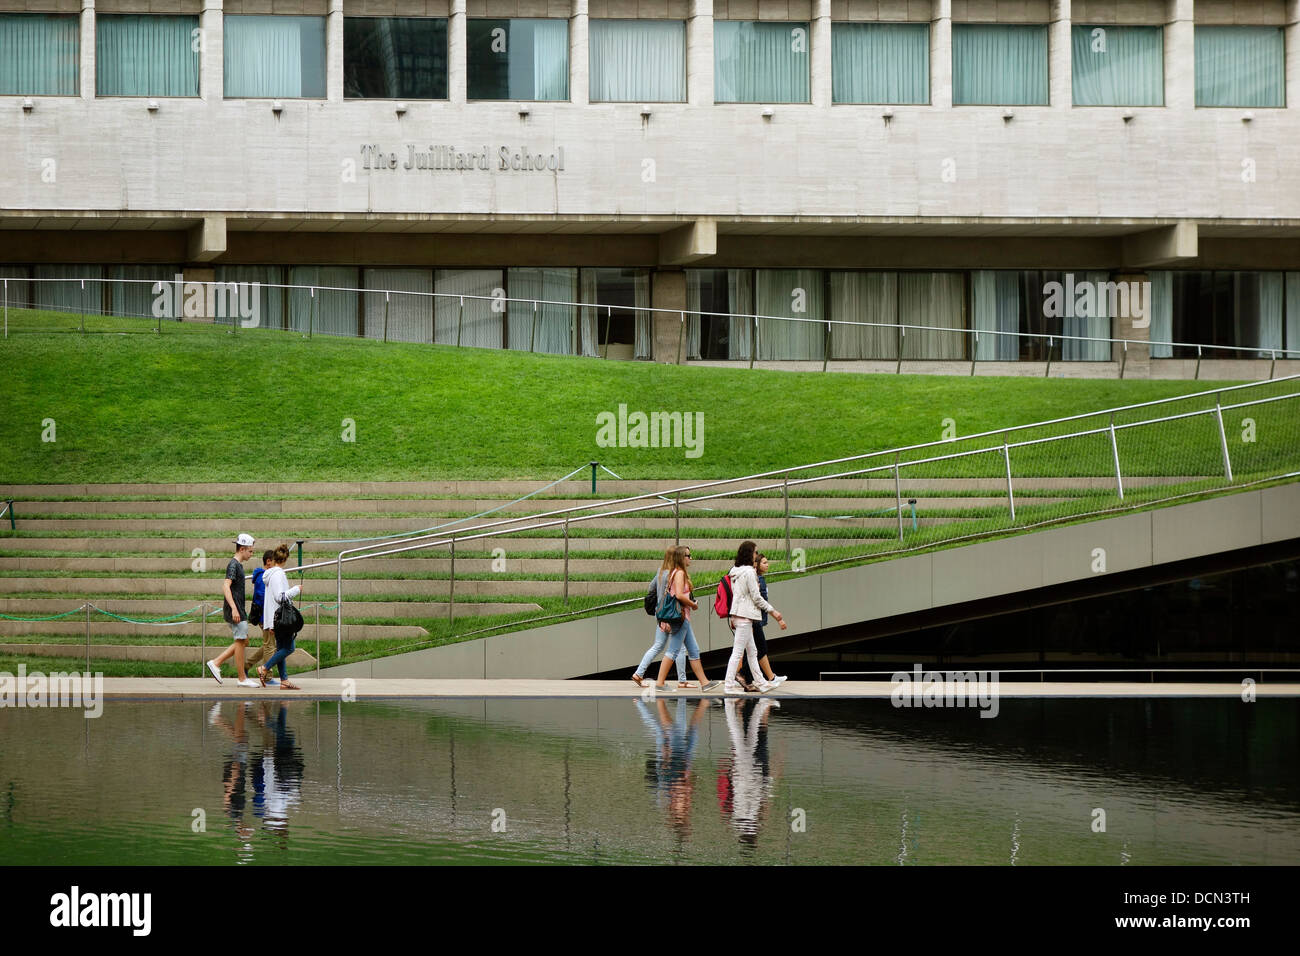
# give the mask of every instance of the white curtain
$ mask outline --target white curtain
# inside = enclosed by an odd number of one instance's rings
[[[969,336],[962,331],[947,332],[942,329],[963,330],[963,276],[959,273],[901,273],[899,279],[899,306],[900,324],[930,326],[935,330],[907,329],[903,339],[903,359],[960,360],[966,356],[966,340]]]
[[[523,267],[508,269],[508,288],[509,348],[555,354],[573,354],[576,329],[576,307],[571,305],[549,304],[537,300],[572,303],[577,299],[577,270],[573,268]]]
[[[1195,80],[1195,106],[1264,107],[1280,107],[1285,105],[1285,73],[1283,28],[1270,26],[1197,26],[1194,33]]]
[[[180,265],[156,265],[138,266],[109,266],[106,271],[106,278],[110,280],[138,280],[134,281],[111,281],[107,284],[109,289],[110,313],[119,316],[154,318],[153,305],[158,294],[153,291],[158,282],[174,283],[175,276],[182,271]]]
[[[599,303],[598,288],[598,275],[595,269],[579,269],[581,294],[579,299],[584,303],[593,303],[592,307],[581,308],[581,348],[580,355],[596,357],[605,357],[598,348],[603,344],[599,340],[599,318],[602,311],[608,314],[608,310],[602,310],[594,306]]]
[[[973,272],[971,276],[973,326],[980,335],[976,342],[976,360],[1016,361],[1019,356],[1019,341],[1017,335],[995,333],[1019,333],[1020,302],[1019,273],[1011,271],[996,271],[983,270]]]
[[[699,313],[701,306],[701,272],[697,270],[686,270],[687,310],[685,340],[685,356],[687,360],[697,360],[701,358],[701,317]]]
[[[830,275],[830,315],[832,320],[874,324],[857,326],[834,324],[831,329],[831,359],[896,359],[898,354],[897,310],[898,274],[890,272],[845,272],[833,271]]]
[[[289,269],[288,284],[314,287],[314,297],[311,288],[289,290],[290,328],[296,331],[318,334],[357,337],[360,294],[356,291],[359,283],[359,269],[350,267],[296,266]]]
[[[226,15],[224,19],[223,61],[224,65],[224,95],[231,98],[250,97],[276,97],[291,98],[304,96],[303,31],[309,28],[302,21],[318,18],[265,15]]]
[[[426,269],[393,269],[376,268],[363,270],[363,280],[366,290],[385,290],[393,293],[386,299],[384,291],[367,291],[364,298],[365,321],[365,337],[380,339],[386,336],[389,341],[418,342],[422,343],[455,341],[455,326],[450,327],[450,341],[445,328],[439,328],[435,339],[433,297],[424,295],[403,295],[398,292],[429,293],[433,291],[433,271]]]
[[[4,288],[0,288],[0,295],[8,308],[25,308],[29,306],[30,285],[26,280],[30,277],[27,267],[0,265],[0,279],[6,279],[10,280]]]
[[[1237,339],[1238,344],[1265,349],[1281,350],[1283,346],[1283,274],[1279,272],[1240,273],[1238,283],[1248,283],[1255,286],[1244,294],[1238,292],[1247,302],[1238,307],[1238,320],[1241,325],[1238,330]],[[1251,310],[1248,303],[1253,297],[1255,308]]]
[[[532,98],[538,100],[568,101],[568,67],[569,45],[568,19],[536,19],[529,21],[532,25],[533,61],[533,83]],[[511,21],[511,38],[513,41],[514,23],[520,21]]]
[[[833,103],[908,104],[927,104],[929,100],[929,23],[851,23],[833,22],[832,27],[832,73]]]
[[[33,268],[32,278],[57,281],[31,282],[32,308],[60,312],[97,314],[101,312],[103,291],[101,283],[89,281],[103,276],[102,266],[80,265],[38,265]]]
[[[1151,288],[1149,339],[1153,342],[1171,343],[1172,339],[1172,273],[1168,271],[1153,271],[1148,274]],[[1172,358],[1172,344],[1153,344],[1150,348],[1151,358]]]
[[[734,317],[729,319],[728,359],[749,359],[751,355],[751,345],[754,325],[753,270],[743,269],[731,269],[727,271],[729,311]]]
[[[715,101],[735,103],[809,103],[809,25],[805,22],[775,22],[714,20]]]
[[[615,20],[593,19],[589,21],[590,73],[590,98],[591,102],[612,101],[683,102],[686,98],[685,22],[676,20]]]
[[[0,95],[76,95],[79,91],[79,18],[75,15],[35,14],[0,14]]]
[[[1300,358],[1300,272],[1287,272],[1286,277],[1285,291],[1286,309],[1286,336],[1285,343],[1287,350],[1287,358]]]
[[[249,294],[253,293],[253,283],[257,284],[258,306],[258,323],[261,328],[281,329],[286,327],[284,320],[285,313],[286,291],[282,286],[286,283],[284,266],[219,266],[214,269],[214,280],[223,283],[247,283]]]
[[[96,96],[161,96],[194,97],[199,95],[199,54],[193,50],[192,33],[199,26],[199,18],[193,16],[123,15],[96,15]]]
[[[1073,102],[1075,106],[1163,106],[1163,27],[1152,26],[1075,25],[1072,29],[1072,58]]]
[[[756,311],[759,315],[788,317],[814,321],[785,321],[775,318],[759,318],[757,358],[764,360],[803,360],[824,358],[825,341],[823,273],[819,270],[801,269],[756,270],[755,291]]]
[[[635,314],[635,338],[634,357],[638,359],[653,359],[653,313],[638,311]],[[648,308],[650,304],[649,285],[649,274],[644,272],[637,272],[633,278],[634,304],[638,309]]]
[[[503,348],[503,305],[500,311],[494,311],[492,299],[500,293],[499,302],[504,302],[504,277],[501,270],[441,269],[435,273],[435,291],[440,294],[436,299],[435,308],[439,336],[446,334],[448,343],[455,344],[458,336],[461,346],[485,348]],[[486,298],[464,298],[463,315],[460,299],[452,296],[473,296]]]
[[[1108,294],[1099,294],[1094,297],[1093,315],[1087,316],[1067,316],[1062,319],[1063,334],[1104,339],[1110,337],[1111,319]],[[1064,361],[1108,361],[1111,357],[1111,347],[1108,341],[1083,341],[1066,339],[1062,341],[1061,354]],[[1093,288],[1099,290],[1110,280],[1108,272],[1085,272],[1082,278],[1093,284]],[[1135,314],[1136,302],[1130,298],[1130,314]]]
[[[988,105],[1048,105],[1048,35],[1046,26],[1035,25],[961,24],[952,25],[953,105],[983,104]]]

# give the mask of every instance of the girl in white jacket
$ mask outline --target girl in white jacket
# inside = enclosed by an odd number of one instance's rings
[[[729,571],[732,587],[732,599],[729,620],[734,630],[734,643],[725,678],[724,691],[728,693],[741,693],[743,689],[736,679],[741,660],[747,657],[751,673],[758,679],[756,685],[761,692],[772,691],[778,684],[762,679],[753,636],[753,624],[761,618],[761,612],[766,611],[777,621],[782,630],[787,629],[787,623],[779,611],[761,596],[754,567],[755,541],[745,541],[739,547],[734,567]]]
[[[287,598],[291,600],[301,593],[301,586],[290,587],[283,567],[289,556],[288,544],[282,544],[273,552],[273,565],[264,573],[263,628],[269,630],[274,628],[274,617],[282,599]],[[295,644],[295,635],[276,633],[277,650],[267,662],[258,668],[258,675],[264,687],[271,668],[278,667],[281,689],[295,690],[299,687],[287,681],[284,661],[293,651]]]

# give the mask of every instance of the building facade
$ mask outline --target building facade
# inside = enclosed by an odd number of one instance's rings
[[[80,278],[259,281],[265,324],[344,334],[668,361],[777,362],[799,367],[1248,378],[1300,369],[1300,0],[223,0],[0,0],[0,270],[13,304],[149,315],[151,287],[109,283],[82,289]],[[447,293],[447,298],[393,297],[365,289]]]

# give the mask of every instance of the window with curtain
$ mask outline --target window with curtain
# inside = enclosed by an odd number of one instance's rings
[[[1177,271],[1166,273],[1169,291],[1166,297],[1155,278],[1162,273],[1152,273],[1153,313],[1151,338],[1183,343],[1173,347],[1153,348],[1153,357],[1196,358],[1196,344],[1261,349],[1284,349],[1284,298],[1288,289],[1282,272]],[[1205,358],[1255,358],[1257,353],[1216,348],[1203,354]]]
[[[590,100],[594,102],[686,102],[685,22],[674,20],[621,20],[593,19],[589,21]]]
[[[967,341],[970,335],[965,332],[964,300],[965,292],[964,277],[962,273],[920,272],[899,274],[899,324],[928,327],[923,329],[909,328],[903,330],[903,359],[920,360],[955,360],[967,358]]]
[[[475,19],[467,20],[467,95],[469,99],[502,100],[567,101],[569,97],[569,25],[566,19],[537,19],[523,18],[501,19]]]
[[[349,98],[427,99],[446,99],[448,94],[447,18],[385,17],[350,17],[344,17],[344,97]]]
[[[929,104],[929,23],[850,23],[832,22],[832,90],[834,103],[907,104]]]
[[[511,349],[557,354],[574,354],[578,335],[576,306],[565,304],[576,302],[578,295],[578,270],[574,268],[548,267],[520,267],[507,270],[508,320],[507,346]]]
[[[858,323],[854,324],[833,324],[831,328],[831,359],[894,359],[898,357],[899,331],[897,327],[898,299],[898,274],[889,272],[847,272],[833,271],[830,275],[830,317],[834,323]]]
[[[1195,84],[1195,102],[1197,106],[1216,107],[1285,107],[1284,31],[1281,27],[1257,26],[1198,26],[1194,30]]]
[[[1045,25],[961,24],[952,25],[953,105],[1048,105],[1048,31]]]
[[[1300,358],[1300,272],[1287,272],[1285,276],[1284,295],[1286,307],[1284,345],[1287,351],[1287,358]]]
[[[1077,106],[1163,106],[1163,27],[1152,26],[1073,25],[1072,30],[1072,67],[1073,103]]]
[[[351,267],[293,266],[288,269],[288,285],[315,287],[313,296],[311,288],[289,289],[289,328],[295,331],[338,336],[355,337],[359,335],[360,309],[360,294],[356,291],[359,283],[359,269]]]
[[[224,266],[220,265],[215,268],[214,281],[225,283],[247,284],[247,293],[258,296],[258,315],[259,327],[279,330],[287,327],[285,321],[288,293],[283,287],[286,283],[284,266],[264,266],[246,265]]]
[[[32,268],[32,277],[31,288],[31,301],[33,309],[70,313],[100,314],[104,308],[104,289],[102,283],[94,280],[103,279],[103,266],[84,265],[37,265]]]
[[[0,14],[0,95],[77,95],[79,91],[80,25],[77,15],[29,14]]]
[[[985,361],[1017,361],[1020,354],[1019,332],[1021,305],[1019,273],[1012,271],[979,270],[971,274],[971,309],[972,323],[977,334],[974,339],[975,359]]]
[[[419,343],[448,342],[447,329],[434,330],[434,296],[420,293],[433,293],[433,271],[428,269],[367,268],[361,273],[366,290],[364,298],[364,334],[366,338]],[[454,345],[454,329],[451,329],[450,343]]]
[[[733,315],[752,315],[752,270],[686,269],[688,311],[685,349],[687,359],[718,360],[748,358],[748,346],[752,321],[745,318],[735,319]]]
[[[809,23],[804,22],[714,20],[714,55],[715,101],[723,103],[806,103],[810,101]]]
[[[501,269],[440,269],[435,272],[435,307],[439,340],[464,347],[504,348],[505,308],[505,276]]]
[[[760,269],[755,272],[755,312],[760,316],[782,316],[801,321],[786,321],[780,318],[759,318],[758,323],[757,358],[761,360],[821,360],[825,353],[824,277],[821,270],[805,269]]]
[[[9,308],[28,308],[30,300],[30,291],[28,282],[29,270],[22,266],[0,265],[0,280],[9,280],[5,282],[0,282],[0,296],[3,300],[4,305]]]
[[[195,50],[194,31],[198,29],[199,19],[193,16],[114,15],[97,14],[95,31],[96,45],[96,96],[194,97],[199,95],[199,53]]]
[[[159,282],[173,283],[176,275],[183,272],[180,265],[120,265],[107,267],[105,276],[109,299],[108,313],[115,316],[146,318],[154,318],[153,306],[158,294],[154,291]]]
[[[650,308],[649,271],[639,268],[585,268],[580,271],[581,302],[598,303],[600,307],[582,308],[579,330],[578,355],[609,357],[609,345],[632,346],[632,358],[649,360],[653,355],[653,324],[651,313],[638,310]]]
[[[224,20],[223,60],[224,64],[224,95],[229,98],[324,98],[326,94],[325,17],[269,15],[225,15]]]

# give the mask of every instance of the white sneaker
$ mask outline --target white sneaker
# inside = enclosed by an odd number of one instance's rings
[[[730,694],[743,694],[743,688],[737,683],[726,683],[724,686],[724,692]]]
[[[209,672],[219,685],[223,683],[219,668],[216,665],[214,660],[206,660],[206,666]]]
[[[754,685],[758,688],[760,693],[766,693],[775,689],[779,686],[778,682],[765,680]]]
[[[261,686],[260,681],[250,678],[246,678],[237,682],[237,685],[241,687],[246,687],[257,688]]]
[[[779,686],[785,682],[788,679],[787,676],[781,675],[774,675],[771,683],[774,687]]]
[[[208,722],[210,726],[215,726],[221,714],[221,702],[219,701],[212,705],[208,714]]]

